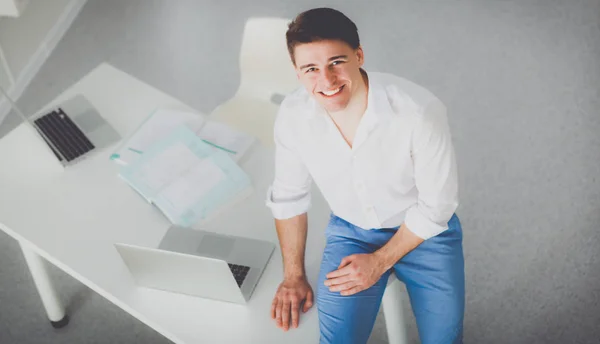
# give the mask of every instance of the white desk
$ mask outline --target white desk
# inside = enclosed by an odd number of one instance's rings
[[[112,243],[119,242],[156,247],[170,225],[157,209],[142,200],[140,196],[117,177],[117,167],[108,159],[110,148],[64,171],[55,163],[55,159],[45,145],[33,135],[30,127],[23,124],[0,140],[0,228],[20,242],[51,321],[58,321],[64,316],[64,309],[53,296],[52,287],[45,271],[43,257],[135,317],[176,343],[318,343],[318,323],[316,307],[301,317],[300,328],[285,332],[276,327],[269,313],[272,298],[282,277],[282,264],[279,248],[273,255],[249,303],[244,306],[136,287]],[[160,106],[191,110],[179,101],[104,63],[58,97],[50,106],[79,93],[84,94],[106,119],[125,137],[155,108]],[[271,213],[264,204],[265,191],[272,178],[273,153],[257,145],[240,163],[251,177],[256,190],[253,195],[204,227],[208,230],[269,240],[276,243],[277,238]],[[327,223],[329,210],[319,193],[315,191],[312,210],[309,214],[309,230],[306,257],[309,281],[315,289],[321,255],[324,245],[323,231]]]

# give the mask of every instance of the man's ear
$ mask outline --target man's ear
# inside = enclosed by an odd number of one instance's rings
[[[360,67],[362,67],[364,63],[364,52],[361,45],[356,50],[356,54],[358,63]]]

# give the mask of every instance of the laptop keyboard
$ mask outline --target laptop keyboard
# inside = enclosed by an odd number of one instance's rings
[[[60,107],[57,111],[53,111],[37,119],[34,122],[38,129],[45,135],[45,139],[54,145],[52,148],[58,159],[62,161],[63,157],[69,162],[81,156],[95,148],[91,142]],[[56,148],[60,154],[57,155]]]
[[[248,273],[250,269],[250,267],[241,265],[229,264],[228,264],[231,271],[232,272],[239,287],[241,287],[242,284]]]

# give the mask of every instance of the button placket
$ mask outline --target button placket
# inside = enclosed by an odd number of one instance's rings
[[[353,182],[354,187],[362,206],[363,213],[372,228],[380,227],[380,223],[371,200],[368,194],[366,186],[363,179],[361,177],[360,172],[358,169],[357,156],[355,152],[352,156],[353,176],[354,181]]]

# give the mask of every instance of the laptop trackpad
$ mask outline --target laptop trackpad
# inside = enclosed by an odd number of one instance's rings
[[[205,234],[202,239],[197,249],[198,253],[204,256],[225,260],[228,258],[234,246],[235,240],[230,238],[208,234]]]

